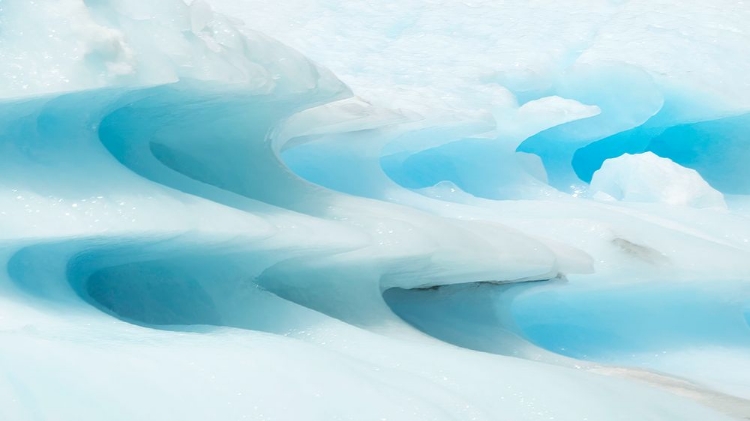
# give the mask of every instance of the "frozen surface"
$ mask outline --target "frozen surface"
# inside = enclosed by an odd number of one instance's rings
[[[702,4],[643,1],[370,1],[160,0],[42,0],[0,2],[0,244],[0,420],[186,420],[576,420],[734,420],[748,418],[747,342],[750,269],[750,204],[746,160],[750,109],[748,7],[739,1]]]
[[[595,172],[591,181],[590,190],[594,195],[607,199],[640,202],[653,202],[677,205],[700,207],[726,208],[723,195],[705,182],[695,170],[682,167],[667,158],[662,158],[650,152],[646,152],[638,155],[624,154],[619,157],[606,160],[600,169]]]

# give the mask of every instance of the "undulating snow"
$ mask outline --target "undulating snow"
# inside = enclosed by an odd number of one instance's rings
[[[652,1],[266,0],[0,0],[0,251],[0,420],[156,420],[435,420],[655,420],[736,421],[750,416],[750,358],[750,171],[747,167],[750,120],[749,6],[740,1],[696,2]]]

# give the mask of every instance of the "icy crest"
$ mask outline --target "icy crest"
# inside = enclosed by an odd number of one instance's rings
[[[236,84],[239,89],[251,90],[260,94],[275,91],[300,91],[314,88],[326,78],[336,81],[328,72],[314,66],[298,53],[260,34],[248,30],[241,34],[227,17],[214,13],[208,4],[200,0],[188,6],[181,0],[166,0],[157,2],[114,0],[70,0],[52,1],[43,0],[31,2],[4,2],[2,12],[3,33],[0,39],[0,71],[10,83],[0,93],[5,98],[22,97],[118,86],[141,87],[167,84],[187,79]]]

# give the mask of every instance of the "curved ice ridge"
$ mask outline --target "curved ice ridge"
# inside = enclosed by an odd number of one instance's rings
[[[631,137],[679,163],[694,167],[724,193],[746,193],[740,165],[722,173],[718,164],[690,155],[676,139],[693,133],[692,143],[715,147],[702,133],[742,144],[735,132],[746,126],[747,104],[713,100],[691,116],[674,111],[675,101],[652,96],[653,76],[633,64],[573,65],[551,88],[523,90],[522,76],[504,73],[489,77],[516,87],[515,96],[529,100],[476,112],[384,106],[355,95],[329,71],[282,44],[243,28],[199,0],[186,5],[181,1],[69,0],[0,4],[0,71],[10,83],[0,92],[0,252],[8,273],[0,275],[0,336],[3,346],[0,419],[189,419],[222,418],[333,419],[362,419],[363,407],[375,419],[494,420],[588,419],[633,420],[663,414],[677,420],[732,419],[694,403],[632,382],[527,360],[486,355],[456,348],[419,333],[394,314],[383,297],[383,292],[480,282],[521,282],[587,274],[604,283],[622,274],[641,279],[697,280],[719,272],[727,279],[748,279],[750,224],[741,210],[590,200],[558,190],[574,172],[582,175],[607,158],[632,149]],[[59,400],[59,385],[64,385],[75,406]],[[286,378],[310,378],[291,391]],[[620,92],[597,90],[617,80]],[[532,346],[523,340],[512,346],[518,351]],[[628,93],[625,105],[610,99]],[[294,405],[278,400],[281,389]],[[28,43],[24,34],[42,31]],[[189,371],[197,381],[182,382]]]

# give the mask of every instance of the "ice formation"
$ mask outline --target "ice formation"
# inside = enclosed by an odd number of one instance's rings
[[[750,117],[749,8],[741,2],[604,1],[378,0],[365,1],[177,0],[0,0],[0,257],[6,268],[0,276],[0,419],[7,420],[530,420],[740,420],[750,415],[750,172],[747,167]]]
[[[650,152],[635,155],[624,154],[616,158],[607,159],[599,170],[594,173],[590,185],[590,190],[601,197],[618,200],[642,202],[656,202],[675,205],[702,207],[727,208],[722,194],[713,188],[701,178],[697,171],[683,167],[666,158],[662,158]]]

